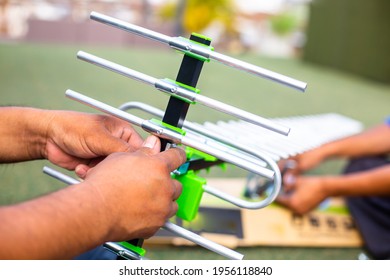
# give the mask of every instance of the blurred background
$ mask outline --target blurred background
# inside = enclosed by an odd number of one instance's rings
[[[72,43],[89,43],[122,46],[127,46],[137,44],[146,45],[147,41],[136,41],[124,33],[113,33],[108,29],[103,34],[96,29],[91,27],[92,23],[88,21],[89,12],[93,10],[164,33],[171,35],[184,35],[193,32],[202,32],[213,38],[213,45],[219,47],[236,52],[252,51],[285,56],[292,56],[303,46],[305,39],[303,31],[307,21],[307,1],[288,1],[280,0],[276,1],[222,0],[212,1],[192,0],[188,1],[184,0],[175,1],[169,0],[147,0],[119,1],[111,0],[89,1],[15,1],[2,1],[2,12],[1,31],[3,36],[24,41]]]
[[[42,108],[96,112],[64,97],[64,92],[68,87],[114,106],[118,106],[128,101],[142,101],[164,110],[168,97],[144,85],[77,60],[77,50],[83,50],[158,78],[175,78],[181,61],[181,55],[158,43],[91,21],[88,16],[92,10],[172,36],[189,36],[193,31],[211,37],[215,50],[279,73],[307,82],[309,87],[305,93],[211,62],[204,66],[198,85],[203,94],[265,117],[285,117],[335,112],[358,120],[368,127],[382,122],[389,113],[390,97],[390,38],[388,30],[390,26],[390,2],[386,0],[273,0],[121,0],[34,0],[28,1],[0,0],[0,105],[32,106]],[[46,161],[0,165],[0,205],[15,203],[61,188],[62,184],[42,174],[41,170]],[[285,248],[247,248],[250,259],[355,259],[361,248]],[[191,106],[187,119],[198,122],[226,120],[230,117],[202,106]],[[312,172],[339,172],[344,163],[332,160]],[[241,177],[246,175],[233,167],[231,172],[211,171],[211,177]],[[156,258],[180,258],[182,252],[175,252],[176,248],[160,249]],[[196,248],[190,248],[183,258],[198,258],[192,251]]]

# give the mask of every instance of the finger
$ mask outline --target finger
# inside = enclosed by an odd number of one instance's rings
[[[287,170],[288,170],[292,171],[297,169],[298,165],[298,163],[296,159],[292,158],[288,159],[287,159],[284,164],[284,168],[282,169]]]
[[[177,212],[179,207],[177,201],[176,201],[180,196],[182,192],[182,185],[180,182],[176,180],[172,180],[173,184],[172,183],[173,188],[172,201],[170,210],[168,214],[167,219],[174,216]]]
[[[173,201],[176,201],[180,196],[182,192],[182,185],[179,181],[175,180],[171,180],[173,181],[173,186],[174,190],[172,198]]]
[[[156,154],[160,152],[161,148],[161,143],[159,138],[153,135],[149,135],[142,144],[142,147],[148,148],[152,150],[148,152],[151,154]]]
[[[166,163],[169,170],[169,171],[173,171],[186,162],[186,154],[184,150],[180,148],[172,148],[155,155],[159,158]]]
[[[90,168],[87,166],[89,165],[81,164],[77,166],[76,165],[75,172],[76,174],[79,178],[84,179],[85,179],[88,172]]]
[[[275,202],[279,204],[288,208],[290,208],[291,203],[290,202],[290,197],[286,195],[279,195],[275,200]]]
[[[125,127],[127,128],[123,128],[121,137],[120,138],[130,144],[130,146],[133,150],[133,151],[140,148],[141,147],[143,142],[144,142],[141,136],[135,131],[130,127]]]
[[[86,176],[90,169],[91,169],[101,162],[104,158],[105,157],[100,157],[92,159],[88,162],[79,164],[75,167],[75,171],[76,175],[82,179],[85,179]]]
[[[283,187],[286,192],[290,191],[294,189],[295,189],[297,179],[296,176],[290,173],[286,173],[283,177]]]
[[[171,204],[171,208],[167,218],[168,219],[176,215],[176,214],[178,210],[178,205],[176,201],[173,201]]]
[[[285,165],[286,161],[285,159],[282,159],[278,161],[277,164],[279,169],[282,170],[283,170]]]
[[[104,126],[107,130],[109,134],[113,135],[114,137],[119,138],[130,144],[130,147],[133,149],[130,151],[134,151],[139,148],[140,148],[143,142],[142,138],[132,126],[127,122],[112,116],[104,116],[103,119],[105,125]]]
[[[105,137],[100,137],[99,141],[96,141],[96,145],[95,147],[91,147],[91,149],[96,155],[97,156],[106,156],[113,153],[117,152],[121,152],[134,151],[135,149],[127,142],[122,139],[121,139],[107,133]]]

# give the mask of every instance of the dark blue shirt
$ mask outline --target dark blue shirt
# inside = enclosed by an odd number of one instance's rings
[[[388,116],[385,121],[386,124],[390,126],[390,116]]]

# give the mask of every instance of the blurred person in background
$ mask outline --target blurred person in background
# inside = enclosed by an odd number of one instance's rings
[[[326,144],[292,158],[295,162],[295,167],[286,172],[283,177],[284,191],[277,199],[279,203],[289,208],[297,214],[304,214],[314,209],[324,200],[329,197],[345,197],[347,205],[364,240],[364,245],[369,257],[376,259],[390,259],[390,163],[389,159],[390,151],[390,116],[386,122],[356,135]],[[350,159],[342,175],[319,175],[311,176],[303,174],[317,166],[324,161],[333,158],[341,158]]]

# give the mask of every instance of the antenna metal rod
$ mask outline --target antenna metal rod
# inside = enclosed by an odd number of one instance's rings
[[[181,144],[192,147],[206,153],[251,172],[272,179],[274,178],[274,172],[268,169],[263,167],[264,165],[262,160],[259,156],[260,161],[254,162],[241,157],[236,154],[232,154],[214,147],[198,141],[200,139],[193,138],[189,135],[182,135],[179,133],[162,126],[140,118],[116,108],[72,90],[66,90],[66,96],[74,100],[78,101],[96,109],[122,119],[140,127],[146,131],[155,135],[161,138],[169,140],[177,144]]]
[[[141,36],[150,39],[167,44],[171,41],[172,37],[150,30],[121,20],[96,12],[91,12],[90,17],[91,19],[110,26]]]
[[[130,122],[130,123],[141,127],[144,120],[136,116],[127,113],[121,110],[115,108],[104,103],[89,97],[81,94],[75,91],[68,89],[66,92],[66,96],[72,99],[82,103],[88,106],[109,114],[114,115],[119,118],[126,121]]]
[[[235,107],[197,93],[173,83],[162,79],[158,79],[107,60],[79,50],[77,57],[82,60],[122,75],[153,86],[161,91],[173,96],[186,99],[192,102],[197,102],[203,105],[246,121],[263,127],[283,135],[288,135],[290,130],[290,129],[282,125],[273,122],[267,119]]]
[[[193,242],[205,248],[215,252],[230,259],[235,260],[242,260],[244,256],[241,254],[228,248],[214,242],[181,227],[169,222],[166,222],[163,228],[183,238]]]
[[[95,65],[100,67],[122,75],[144,83],[153,86],[160,80],[148,75],[126,67],[116,63],[110,61],[82,51],[77,52],[77,58],[84,61]]]
[[[210,59],[212,59],[231,67],[268,79],[301,91],[304,92],[307,87],[307,83],[300,81],[295,79],[273,71],[251,64],[223,54],[212,51],[209,51]]]
[[[211,59],[237,69],[268,79],[304,92],[306,89],[307,85],[306,83],[289,77],[263,68],[216,52],[207,47],[190,41],[184,38],[178,37],[171,37],[145,28],[132,24],[123,21],[112,17],[101,14],[93,11],[90,15],[91,19],[119,29],[150,39],[169,45],[171,47],[180,51],[187,52],[202,56],[206,59]]]

